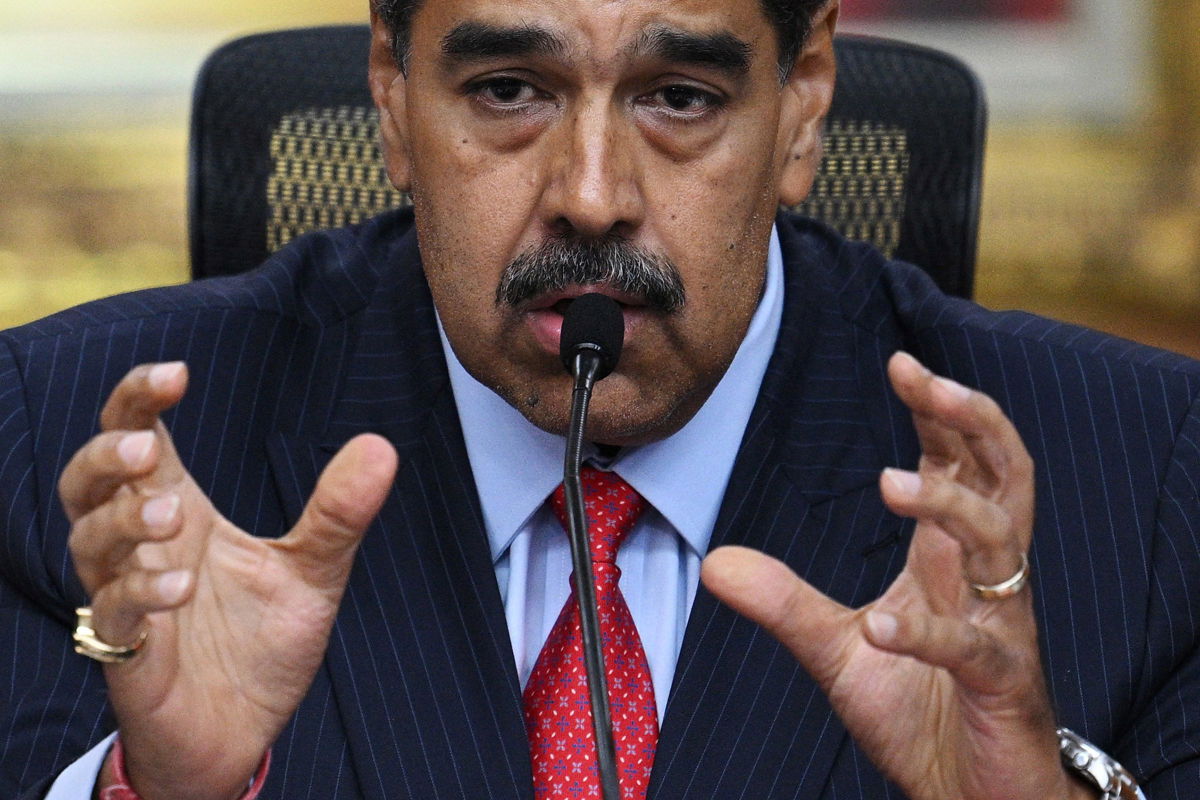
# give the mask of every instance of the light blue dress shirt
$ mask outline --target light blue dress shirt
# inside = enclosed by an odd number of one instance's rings
[[[783,263],[775,231],[770,238],[766,281],[760,303],[730,367],[700,410],[683,428],[665,440],[621,450],[612,460],[601,459],[592,448],[588,459],[600,468],[614,470],[637,490],[650,505],[619,550],[620,586],[647,652],[660,724],[690,610],[698,585],[700,561],[705,554],[738,449],[778,335],[783,307]],[[567,597],[572,567],[568,537],[545,501],[562,480],[565,438],[539,430],[500,397],[469,375],[454,355],[443,333],[443,346],[496,571],[521,684],[525,683]]]
[[[649,501],[649,507],[619,551],[620,584],[648,654],[660,723],[698,578],[700,561],[707,548],[728,478],[778,334],[783,307],[783,263],[777,233],[772,230],[764,294],[732,364],[704,406],[686,426],[666,440],[621,451],[605,468],[614,469]],[[467,373],[454,355],[443,333],[442,341],[467,450],[476,483],[522,686],[527,678],[569,592],[570,554],[566,534],[544,502],[562,479],[564,438],[543,432]],[[90,800],[101,767],[115,737],[113,733],[62,772],[49,791],[45,800]]]

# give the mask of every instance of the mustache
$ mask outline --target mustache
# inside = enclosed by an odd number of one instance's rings
[[[604,285],[642,299],[649,308],[666,313],[678,311],[686,303],[686,295],[678,269],[671,260],[617,235],[594,239],[563,237],[551,238],[514,258],[504,269],[496,293],[496,304],[516,307],[541,295],[562,290],[571,285]]]

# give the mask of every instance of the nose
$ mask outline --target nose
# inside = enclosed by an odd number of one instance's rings
[[[628,236],[642,223],[643,203],[632,130],[611,103],[598,101],[582,104],[561,122],[560,134],[553,146],[550,179],[543,198],[546,219],[558,234],[574,234],[590,238],[613,234]]]

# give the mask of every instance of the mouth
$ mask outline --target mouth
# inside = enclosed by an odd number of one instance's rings
[[[573,301],[584,294],[597,293],[609,297],[618,303],[624,310],[628,308],[644,308],[647,304],[644,299],[637,295],[622,292],[603,285],[589,285],[587,286],[572,286],[536,297],[519,307],[518,312],[525,313],[552,310],[561,315]]]
[[[565,310],[576,298],[589,293],[598,293],[609,297],[619,304],[624,321],[625,339],[627,346],[636,329],[650,312],[641,296],[624,293],[602,285],[572,286],[536,297],[517,309],[530,328],[540,348],[557,359]]]

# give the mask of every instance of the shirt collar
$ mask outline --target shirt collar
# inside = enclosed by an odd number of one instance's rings
[[[664,440],[622,450],[611,464],[677,531],[700,556],[705,555],[730,473],[779,332],[783,303],[783,263],[777,232],[771,229],[764,293],[731,365],[701,409],[679,431]],[[500,559],[519,531],[561,481],[565,438],[538,429],[506,402],[468,373],[451,350],[439,320],[439,330],[469,459],[477,487],[493,561]]]

